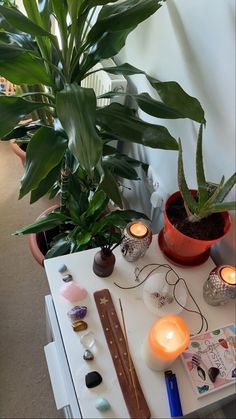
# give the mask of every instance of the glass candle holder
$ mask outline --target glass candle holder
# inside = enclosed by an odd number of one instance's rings
[[[151,243],[152,239],[152,233],[151,229],[142,222],[138,220],[135,220],[127,225],[123,233],[123,238],[120,247],[123,255],[127,261],[134,261],[141,257],[145,254]]]
[[[188,347],[190,338],[189,330],[183,319],[176,315],[168,315],[155,322],[150,331],[144,344],[142,352],[142,357],[149,368],[156,370],[163,370],[169,367],[182,352]]]
[[[205,282],[203,288],[203,296],[206,302],[211,305],[215,306],[220,305],[224,305],[232,299],[236,298],[236,268],[228,265],[222,265],[213,269],[210,273],[208,278]]]

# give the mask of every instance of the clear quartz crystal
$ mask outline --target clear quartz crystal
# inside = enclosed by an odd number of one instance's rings
[[[90,331],[85,333],[80,337],[80,341],[82,345],[86,348],[90,348],[94,345],[95,341],[94,333]]]

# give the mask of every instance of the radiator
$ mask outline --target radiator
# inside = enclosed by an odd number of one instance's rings
[[[81,86],[89,88],[93,88],[97,96],[98,96],[110,91],[125,92],[127,87],[127,80],[121,75],[116,75],[110,74],[104,71],[99,71],[92,74],[87,77],[82,81]],[[113,102],[124,104],[125,96],[118,96],[110,99],[98,99],[97,104],[100,107],[106,106]],[[92,71],[100,69],[104,67],[111,67],[116,65],[112,59],[108,59],[101,62],[95,65],[91,70]]]

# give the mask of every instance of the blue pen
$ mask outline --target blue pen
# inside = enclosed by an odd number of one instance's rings
[[[170,409],[171,417],[179,417],[183,416],[183,414],[180,400],[178,388],[177,383],[176,376],[171,370],[167,370],[166,372],[165,370],[165,379],[168,397],[169,405]]]

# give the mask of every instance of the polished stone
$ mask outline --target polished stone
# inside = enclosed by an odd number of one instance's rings
[[[87,294],[87,292],[84,288],[79,286],[76,282],[72,281],[63,284],[60,289],[60,294],[66,299],[71,302],[74,302],[79,301],[85,298]]]
[[[82,345],[86,348],[90,348],[94,345],[95,341],[95,337],[93,332],[92,331],[88,331],[90,332],[87,332],[80,337],[80,341]]]
[[[85,377],[85,382],[87,387],[89,388],[93,388],[99,385],[102,381],[102,376],[96,371],[91,371],[93,372],[89,372]]]
[[[84,321],[82,320],[78,320],[74,322],[73,322],[72,326],[74,331],[78,332],[79,331],[83,331],[87,329],[88,328],[88,324]]]
[[[95,406],[99,411],[104,412],[110,409],[111,408],[110,404],[105,398],[99,397],[100,398],[96,399]]]
[[[77,320],[82,319],[86,316],[87,312],[87,307],[85,306],[74,306],[73,308],[69,310],[67,314],[72,322],[73,322]]]
[[[58,272],[63,273],[67,271],[67,266],[64,264],[63,264],[59,266],[58,271]]]
[[[69,282],[73,280],[73,278],[71,274],[67,274],[67,275],[62,277],[62,280],[65,282]]]
[[[89,361],[94,359],[94,355],[93,354],[90,350],[86,349],[83,355],[83,359]]]

